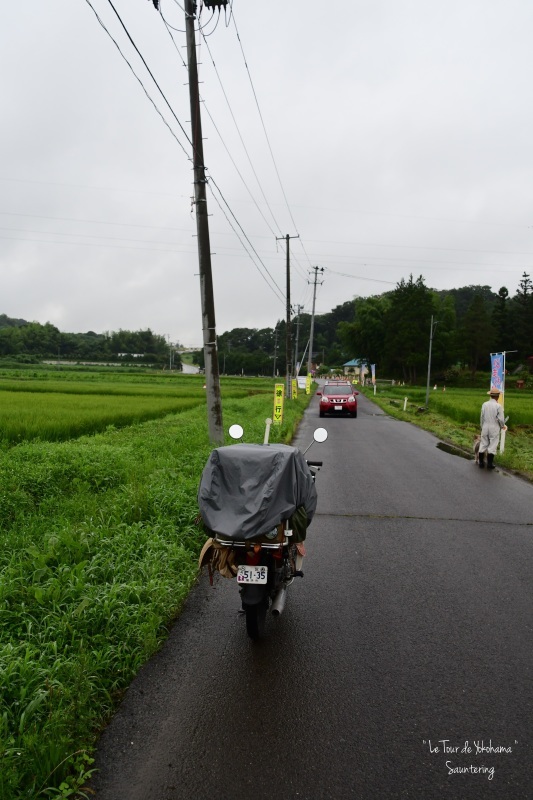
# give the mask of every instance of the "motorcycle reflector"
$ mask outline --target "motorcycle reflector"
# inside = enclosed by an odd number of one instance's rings
[[[240,584],[266,584],[267,580],[268,570],[267,566],[260,566],[238,565],[237,582]]]

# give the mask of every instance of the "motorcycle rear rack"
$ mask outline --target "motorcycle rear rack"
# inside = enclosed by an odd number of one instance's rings
[[[288,545],[290,540],[286,536],[282,542],[269,543],[261,542],[260,543],[256,542],[252,539],[246,541],[236,540],[225,540],[215,537],[215,541],[219,544],[225,547],[235,547],[252,549],[255,544],[260,544],[261,549],[270,549],[279,550],[281,545],[282,546]]]

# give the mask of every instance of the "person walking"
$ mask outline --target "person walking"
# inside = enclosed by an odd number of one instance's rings
[[[489,401],[484,402],[481,408],[480,422],[481,428],[481,437],[479,451],[479,467],[484,469],[485,463],[485,452],[487,452],[487,469],[494,469],[494,459],[499,441],[500,433],[501,430],[507,430],[503,414],[503,409],[498,400],[500,394],[499,390],[491,389],[488,393],[490,397]]]

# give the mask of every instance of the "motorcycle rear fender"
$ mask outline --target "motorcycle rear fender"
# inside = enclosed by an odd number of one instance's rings
[[[261,603],[268,595],[268,588],[266,584],[243,584],[240,588],[241,598],[242,603],[248,605],[255,605]]]

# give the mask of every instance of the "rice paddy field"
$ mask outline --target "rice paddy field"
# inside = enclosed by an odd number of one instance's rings
[[[430,389],[428,409],[424,410],[427,389],[420,387],[378,385],[375,396],[372,386],[361,390],[391,415],[410,422],[435,434],[444,441],[471,453],[474,436],[480,432],[480,412],[482,403],[489,399],[485,391],[478,389],[447,388],[446,391]],[[498,465],[521,474],[533,481],[533,395],[532,391],[512,389],[505,392],[504,414],[508,418],[504,452],[497,455],[496,460]],[[405,412],[404,405],[407,398]]]
[[[0,374],[0,445],[38,439],[50,441],[58,441],[102,431],[111,425],[120,427],[205,405],[204,379],[200,376],[178,376],[160,377],[149,374],[133,376],[117,375],[113,381],[109,376],[70,374],[66,371],[61,379],[45,372],[29,377],[13,377]],[[247,378],[228,380],[223,390],[230,398],[243,397],[258,390]]]
[[[159,648],[197,577],[197,556],[206,536],[197,522],[196,494],[200,475],[211,448],[207,434],[205,391],[202,377],[141,375],[135,377],[44,373],[34,375],[0,374],[0,800],[83,797],[83,785],[91,770],[91,752],[97,737],[137,670]],[[272,417],[274,382],[268,379],[222,378],[224,428],[239,421],[249,442],[263,442],[265,418]],[[286,406],[283,424],[271,429],[271,441],[290,441],[310,397],[301,394]]]

